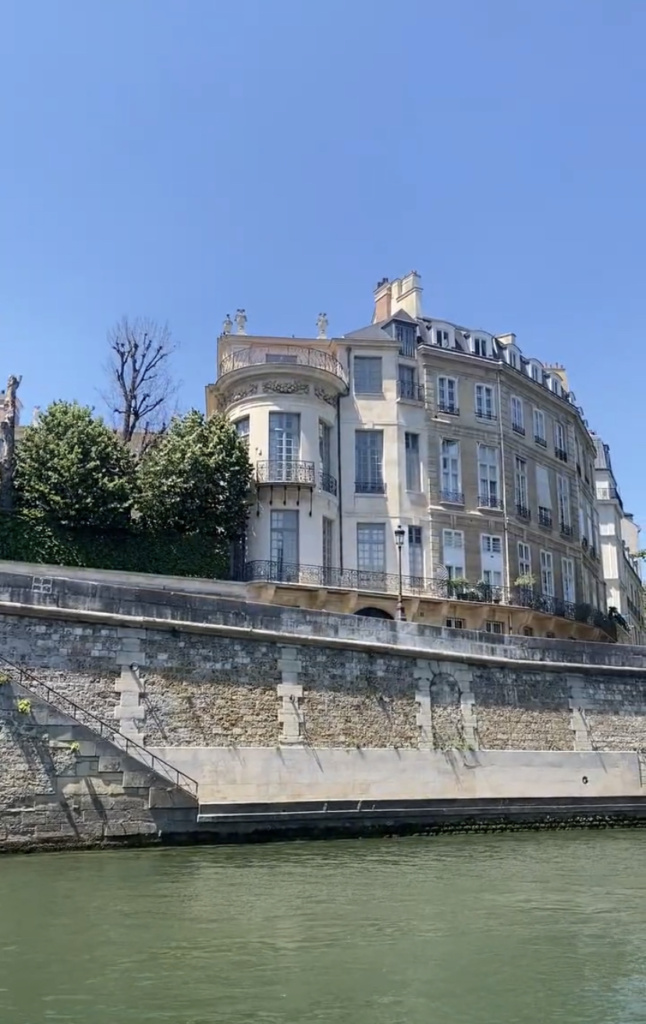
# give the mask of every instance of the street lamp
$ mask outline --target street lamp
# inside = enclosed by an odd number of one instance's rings
[[[405,530],[400,524],[394,531],[395,543],[397,548],[398,560],[398,588],[397,619],[400,621],[406,621],[406,616],[403,601],[402,555],[405,536]]]

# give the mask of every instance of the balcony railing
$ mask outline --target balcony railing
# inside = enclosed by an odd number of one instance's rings
[[[521,503],[516,503],[516,515],[523,520],[530,521],[531,517],[531,512],[528,507]]]
[[[555,447],[555,454],[556,458],[564,462],[568,462],[568,458],[567,451],[564,449],[559,447]]]
[[[517,422],[512,422],[512,430],[518,434],[525,436],[526,431],[524,426]]]
[[[610,639],[616,639],[616,625],[610,617],[586,604],[575,604],[556,597],[543,595],[532,587],[515,586],[509,589],[480,582],[472,584],[463,580],[444,580],[414,576],[402,576],[402,592],[407,595],[423,596],[444,600],[465,601],[484,604],[502,604],[530,609],[548,615],[589,624],[603,630]],[[344,569],[278,561],[252,561],[246,563],[242,576],[245,582],[271,582],[397,595],[399,590],[399,575],[373,570]]]
[[[383,495],[386,489],[383,480],[357,480],[355,483],[355,494],[374,495]]]
[[[476,418],[489,421],[495,421],[497,418],[496,414],[494,411],[481,408],[476,408],[475,412]]]
[[[502,510],[503,508],[503,503],[502,499],[488,495],[478,495],[478,508],[488,508]]]
[[[320,484],[321,490],[336,496],[337,494],[337,481],[335,477],[328,473],[320,472]]]
[[[305,366],[324,371],[338,378],[347,386],[348,382],[347,372],[337,358],[328,352],[318,349],[299,346],[269,346],[251,346],[228,353],[222,357],[219,367],[219,376],[241,369],[268,363],[268,373],[272,372],[271,367],[283,363],[298,366]]]
[[[545,448],[547,447],[547,442],[546,438],[538,434],[534,434],[534,439],[535,443]]]
[[[445,503],[464,505],[464,493],[456,491],[442,489],[440,492],[440,500]]]
[[[572,537],[574,533],[573,525],[560,521],[560,532],[562,536],[567,537]]]
[[[446,415],[459,416],[460,412],[458,405],[454,402],[439,400],[438,403],[438,411]]]
[[[265,460],[256,463],[256,477],[257,483],[266,484],[290,484],[308,486],[313,486],[315,482],[315,462],[296,460]]]
[[[397,393],[399,398],[410,401],[422,403],[425,401],[425,391],[424,386],[415,382],[399,379],[397,382]]]
[[[545,507],[538,507],[538,522],[540,526],[548,528],[552,528],[553,519],[551,510]]]

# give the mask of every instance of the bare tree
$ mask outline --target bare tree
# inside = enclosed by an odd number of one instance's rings
[[[124,316],[108,334],[110,357],[106,368],[109,384],[104,399],[117,419],[119,433],[124,443],[131,444],[134,437],[140,451],[148,447],[154,436],[165,429],[171,416],[178,383],[171,377],[169,360],[176,347],[167,325],[160,325],[149,319],[129,319]]]
[[[6,391],[2,397],[0,417],[0,510],[4,512],[11,512],[13,508],[13,485],[15,465],[15,436],[17,413],[17,401],[16,394],[22,378],[11,375],[8,380]]]

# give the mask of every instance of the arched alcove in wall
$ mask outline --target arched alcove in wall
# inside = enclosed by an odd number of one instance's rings
[[[355,615],[380,619],[393,620],[393,616],[385,610],[374,607],[367,607],[354,612]]]

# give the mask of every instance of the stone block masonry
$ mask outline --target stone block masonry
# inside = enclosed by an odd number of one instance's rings
[[[145,748],[198,780],[200,804],[243,807],[311,801],[422,801],[580,799],[642,799],[646,742],[646,659],[637,651],[628,665],[626,649],[543,643],[517,638],[515,646],[448,634],[426,627],[251,605],[231,600],[207,601],[193,595],[133,595],[116,587],[91,608],[54,579],[48,594],[37,594],[32,605],[0,605],[0,657],[29,671]],[[0,846],[80,845],[120,840],[138,841],[201,828],[196,806],[182,794],[58,709],[36,703],[19,711],[20,690],[13,669],[0,689]]]

